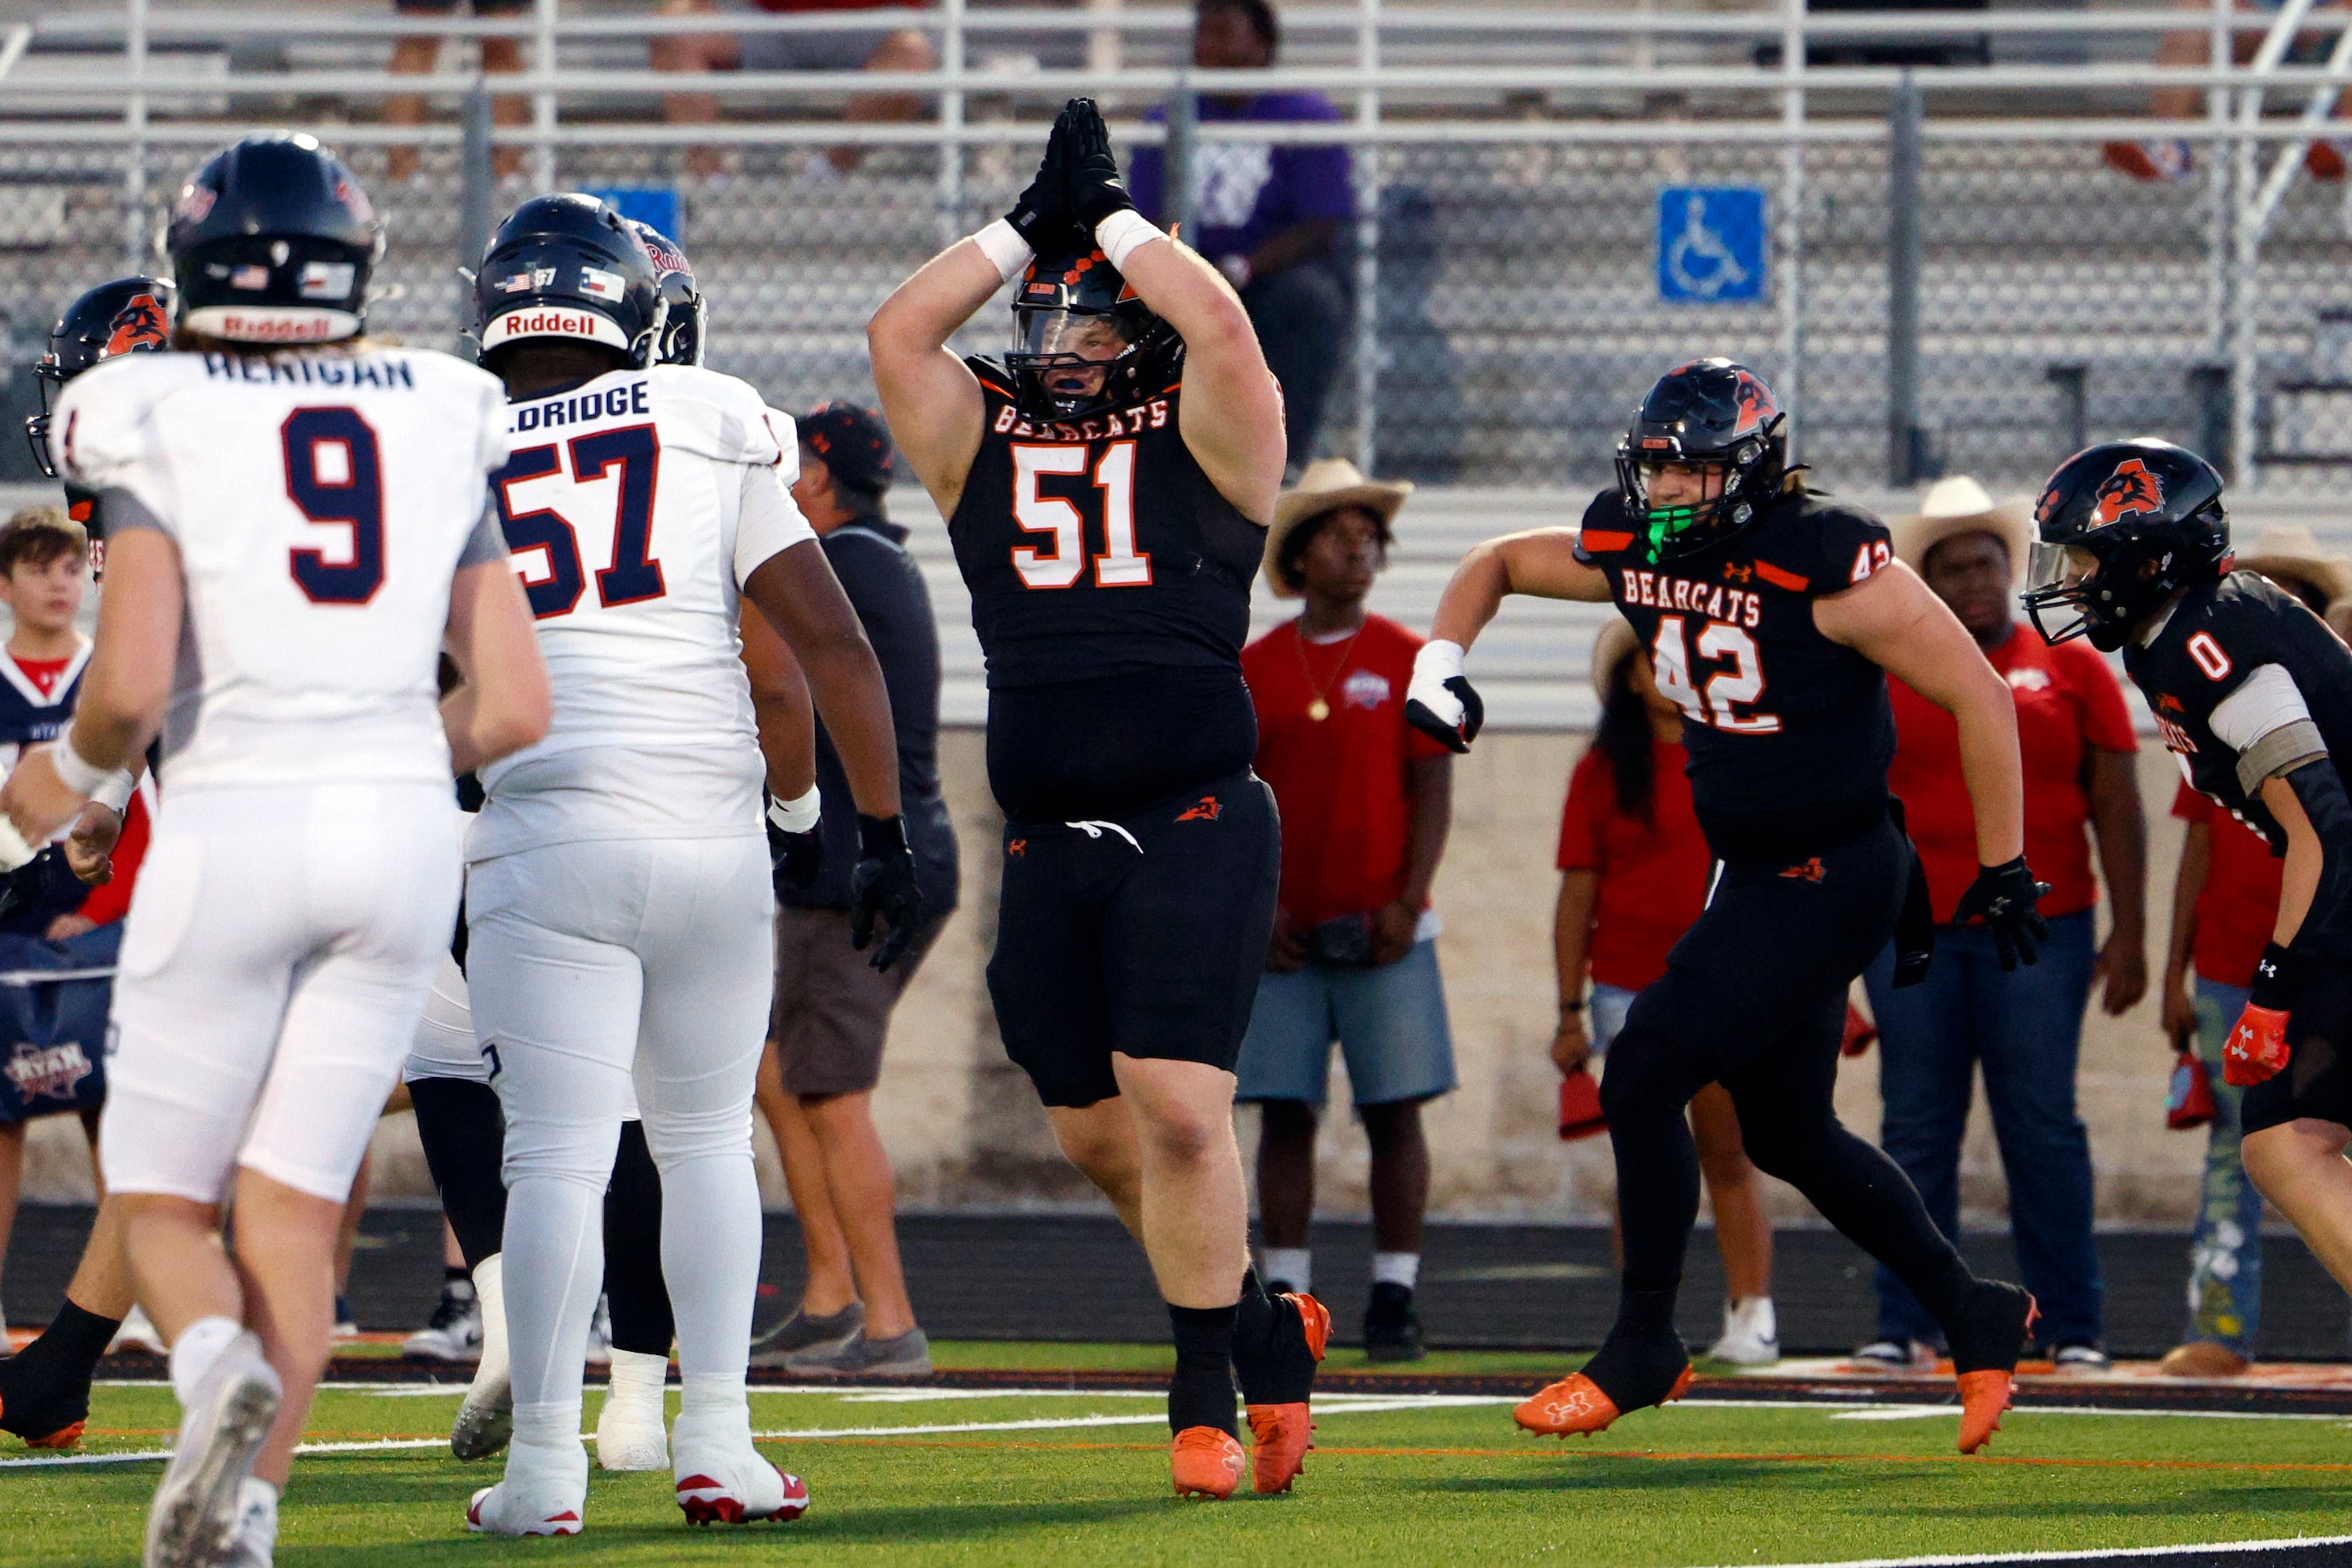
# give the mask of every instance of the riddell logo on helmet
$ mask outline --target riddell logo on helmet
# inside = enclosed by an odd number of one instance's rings
[[[333,312],[310,311],[245,315],[230,310],[222,314],[212,330],[219,336],[237,342],[322,342],[346,335],[348,331],[332,319]]]
[[[2106,526],[2130,515],[2160,511],[2164,499],[2160,481],[2138,458],[2125,460],[2096,489],[2091,522],[2092,527]]]

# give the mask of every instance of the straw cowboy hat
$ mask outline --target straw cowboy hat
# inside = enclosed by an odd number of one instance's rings
[[[1619,662],[1636,650],[1638,645],[1635,631],[1622,616],[1612,615],[1594,639],[1591,668],[1591,680],[1596,697],[1605,706],[1609,700],[1611,677]]]
[[[2251,551],[2237,557],[2234,567],[2293,584],[2305,584],[2318,589],[2332,609],[2352,594],[2352,561],[2341,555],[2324,555],[2313,531],[2304,526],[2271,526],[2261,531]]]
[[[1279,494],[1275,520],[1267,531],[1263,557],[1264,574],[1276,598],[1298,598],[1302,591],[1285,583],[1276,569],[1283,543],[1300,523],[1345,507],[1362,507],[1379,518],[1385,540],[1401,508],[1414,488],[1411,482],[1369,480],[1345,458],[1322,458],[1308,464],[1296,485]]]
[[[2013,579],[2023,579],[2032,540],[2032,502],[2021,498],[1997,503],[1977,480],[1965,475],[1939,480],[1926,492],[1918,513],[1896,519],[1892,525],[1894,553],[1916,572],[1924,572],[1926,557],[1936,544],[1957,535],[1986,531],[2001,540],[2008,551]]]

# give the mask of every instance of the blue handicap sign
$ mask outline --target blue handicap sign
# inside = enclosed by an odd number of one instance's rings
[[[1738,302],[1757,300],[1764,297],[1767,276],[1767,225],[1764,190],[1759,187],[1674,185],[1662,187],[1658,195],[1656,257],[1657,286],[1661,299],[1672,302]]]
[[[646,224],[674,242],[683,246],[681,205],[677,189],[667,186],[608,186],[587,188],[585,194],[594,195],[619,212],[622,216]]]

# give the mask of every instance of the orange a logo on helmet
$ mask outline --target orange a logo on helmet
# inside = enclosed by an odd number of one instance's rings
[[[152,294],[141,293],[132,297],[110,322],[110,337],[97,357],[102,359],[144,348],[161,348],[169,342],[169,327],[165,314]]]
[[[1778,415],[1779,411],[1772,395],[1763,383],[1743,371],[1738,379],[1738,415],[1733,433],[1735,437],[1745,435],[1760,427]]]
[[[2164,502],[2161,483],[2138,458],[2125,460],[2096,489],[2090,525],[2095,528],[2114,523],[2127,516],[2159,511]]]

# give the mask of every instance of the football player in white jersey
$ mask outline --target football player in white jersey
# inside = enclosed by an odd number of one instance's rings
[[[922,918],[898,809],[888,700],[864,634],[785,488],[789,459],[750,385],[694,366],[653,364],[665,317],[651,255],[616,213],[593,197],[565,195],[527,202],[494,235],[476,279],[478,341],[511,398],[511,458],[492,482],[551,674],[556,718],[545,742],[484,771],[488,801],[467,837],[468,974],[476,1025],[506,1112],[505,1291],[514,1404],[506,1479],[472,1499],[469,1526],[506,1534],[575,1534],[586,1509],[587,1461],[580,1442],[582,1340],[602,1266],[598,1216],[632,1077],[664,1193],[663,1264],[675,1312],[683,1398],[670,1443],[677,1500],[690,1522],[797,1516],[808,1495],[752,1447],[744,1381],[761,1235],[750,1117],[772,974],[772,899],[760,802],[763,773],[794,825],[815,805],[804,738],[763,762],[737,637],[739,601],[749,598],[787,639],[844,756],[866,834],[858,873],[863,938],[888,921],[877,962],[894,959]]]
[[[458,898],[450,770],[479,766],[536,742],[549,725],[548,680],[487,499],[487,476],[508,454],[502,395],[494,379],[446,355],[376,346],[360,336],[366,281],[381,233],[356,178],[308,136],[251,136],[210,159],[177,193],[168,238],[180,293],[173,353],[119,357],[74,381],[58,406],[55,442],[69,479],[94,492],[110,548],[96,647],[74,722],[17,767],[0,799],[16,836],[46,837],[161,729],[165,796],[125,936],[114,1001],[102,1157],[138,1298],[167,1341],[184,1424],[148,1521],[149,1568],[269,1562],[277,1502],[330,1341],[332,1246],[344,1198],[415,1027]],[[441,703],[435,677],[445,647],[467,684]],[[237,1217],[232,1259],[216,1233],[232,1186]]]

